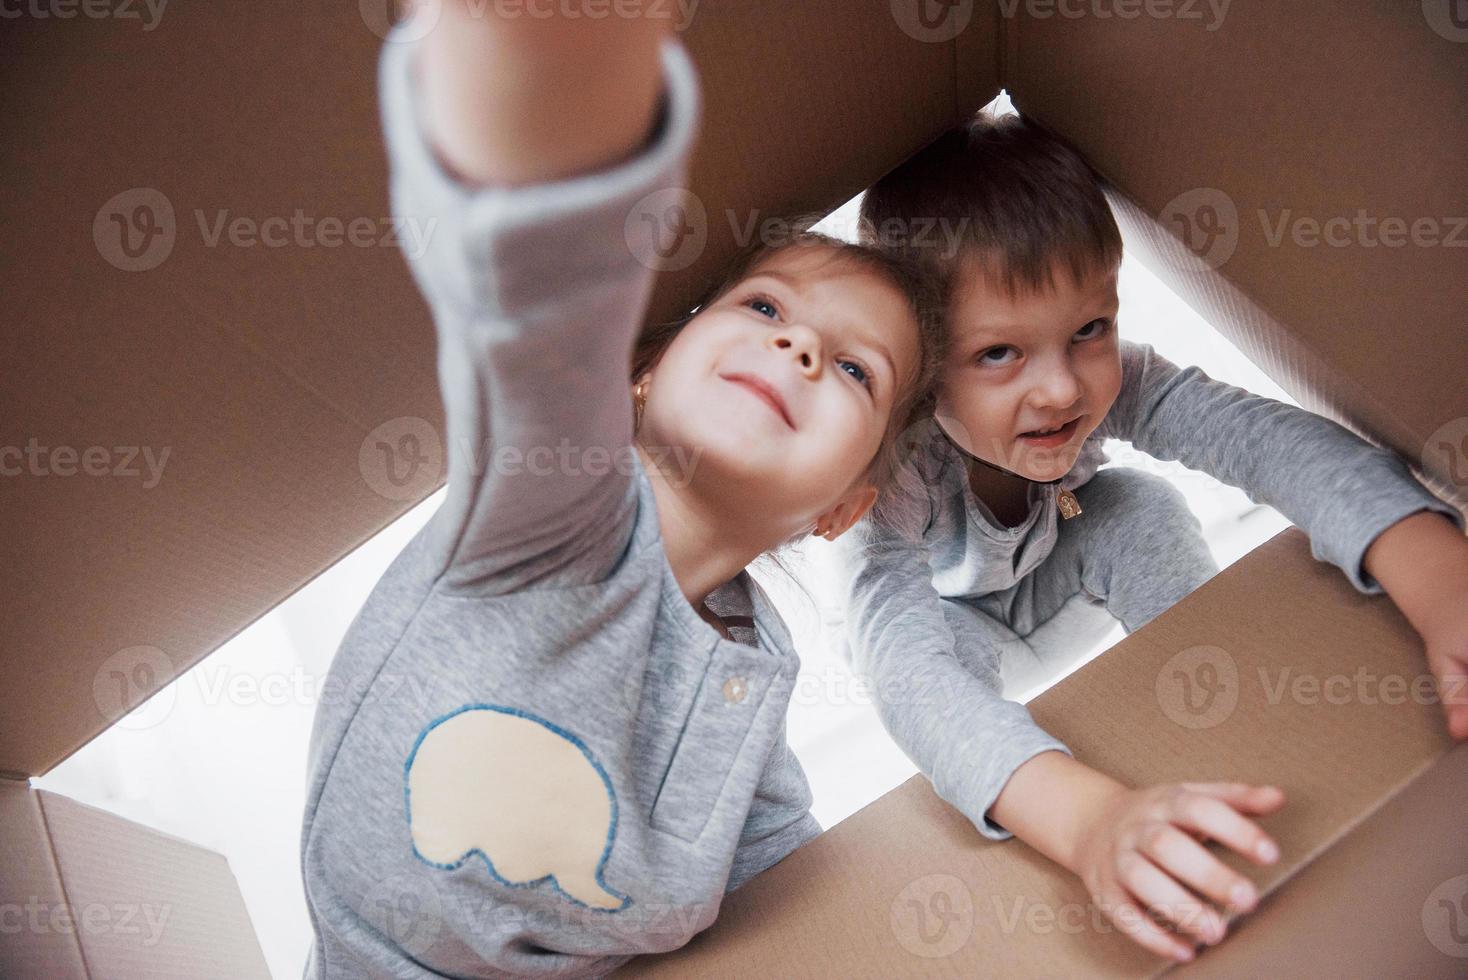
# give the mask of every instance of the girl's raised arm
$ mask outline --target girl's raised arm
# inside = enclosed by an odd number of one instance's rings
[[[444,0],[440,20],[423,39],[421,68],[426,130],[441,160],[467,183],[515,185],[561,179],[616,164],[640,148],[650,130],[663,80],[657,50],[667,31],[668,19],[645,16],[568,17],[536,15],[521,6],[478,0]]]
[[[632,446],[631,350],[643,324],[652,283],[656,222],[641,220],[652,202],[682,186],[698,113],[697,76],[680,46],[663,41],[665,18],[607,18],[596,20],[507,16],[511,4],[445,2],[436,21],[401,23],[387,39],[379,62],[394,219],[417,232],[423,247],[405,256],[432,312],[438,338],[437,366],[446,424],[441,439],[447,473],[448,497],[426,530],[429,563],[447,587],[475,595],[497,595],[525,588],[578,587],[604,581],[624,555],[639,511]]]

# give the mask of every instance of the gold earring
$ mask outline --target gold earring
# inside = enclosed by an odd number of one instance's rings
[[[634,421],[634,432],[639,432],[646,404],[647,391],[650,379],[644,378],[633,387]]]

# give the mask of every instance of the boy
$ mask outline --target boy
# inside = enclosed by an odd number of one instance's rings
[[[1270,814],[1284,803],[1277,787],[1193,783],[1131,789],[1073,759],[1068,748],[1037,727],[1024,706],[1004,699],[999,648],[1029,636],[1076,594],[1105,605],[1130,633],[1217,571],[1180,494],[1159,479],[1120,468],[1097,473],[1103,438],[1128,439],[1144,452],[1201,469],[1276,507],[1310,535],[1315,556],[1338,565],[1362,593],[1388,592],[1423,637],[1454,738],[1468,737],[1468,601],[1468,548],[1459,514],[1423,490],[1396,458],[1325,419],[1215,381],[1196,368],[1180,370],[1146,347],[1118,341],[1116,322],[1121,239],[1097,177],[1075,150],[1034,123],[1014,117],[981,117],[935,142],[868,192],[861,213],[866,236],[929,263],[948,289],[949,346],[935,421],[918,433],[898,485],[838,547],[849,587],[852,662],[882,690],[942,692],[939,696],[877,699],[885,727],[947,799],[992,840],[1020,837],[1082,878],[1094,898],[1124,932],[1159,955],[1191,959],[1192,947],[1148,918],[1150,909],[1207,944],[1222,939],[1225,919],[1204,899],[1245,911],[1258,901],[1251,884],[1201,847],[1200,838],[1213,838],[1263,864],[1277,859],[1277,848],[1246,814]],[[901,240],[901,231],[929,219],[958,222],[966,237],[956,257]]]

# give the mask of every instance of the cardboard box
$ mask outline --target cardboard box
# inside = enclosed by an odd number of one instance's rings
[[[441,426],[431,323],[392,238],[374,65],[386,5],[171,4],[151,26],[141,5],[30,13],[9,23],[0,83],[8,130],[1,252],[12,274],[0,299],[10,358],[0,396],[8,470],[3,486],[0,649],[10,682],[0,689],[0,905],[187,907],[148,948],[116,928],[104,938],[48,926],[0,934],[0,976],[264,975],[263,962],[223,860],[27,785],[440,485],[433,459],[400,482],[375,475],[362,447],[405,418]],[[1459,321],[1468,304],[1461,222],[1468,182],[1468,24],[1457,0],[1343,6],[1178,0],[705,0],[685,35],[704,75],[708,112],[692,178],[709,237],[696,262],[660,283],[650,320],[671,316],[730,253],[751,219],[835,207],[999,91],[1079,144],[1114,185],[1128,244],[1302,402],[1399,451],[1458,503],[1468,502],[1468,390]],[[1447,976],[1468,973],[1468,846],[1462,822],[1468,755],[1447,743],[1439,707],[1413,698],[1387,705],[1389,676],[1410,685],[1426,671],[1419,643],[1386,600],[1361,598],[1288,532],[1032,703],[1037,719],[1093,764],[1131,780],[1234,778],[1281,783],[1291,802],[1266,824],[1285,850],[1275,868],[1249,871],[1268,897],[1190,972]],[[717,924],[679,953],[635,964],[632,972],[805,975],[1151,975],[1166,965],[1094,925],[1077,882],[1018,842],[987,843],[917,777],[730,897]],[[1235,706],[1208,728],[1168,716],[1169,672],[1205,663],[1237,671]],[[327,246],[326,218],[373,220],[373,246]],[[299,212],[284,249],[264,243],[265,221]]]
[[[1388,603],[1360,597],[1334,568],[1312,560],[1303,533],[1290,529],[1219,574],[1208,585],[1029,703],[1036,720],[1088,763],[1132,785],[1185,781],[1248,781],[1284,787],[1288,804],[1261,823],[1281,845],[1281,859],[1263,870],[1213,844],[1208,846],[1259,886],[1261,906],[1180,973],[1207,976],[1462,976],[1467,952],[1437,900],[1459,901],[1468,885],[1468,744],[1452,748],[1437,706],[1411,696],[1408,683],[1426,672],[1414,634]],[[1169,967],[1115,929],[1077,879],[1020,842],[988,842],[919,775],[785,859],[726,900],[716,923],[677,953],[636,961],[619,976],[1037,976],[1137,977],[1158,975]],[[1216,696],[1192,697],[1176,674],[1202,679],[1214,671]],[[1400,691],[1381,683],[1387,676],[1404,680]]]

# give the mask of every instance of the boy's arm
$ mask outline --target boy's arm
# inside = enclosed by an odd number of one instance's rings
[[[1384,588],[1423,639],[1428,663],[1436,679],[1450,734],[1457,739],[1468,739],[1468,539],[1450,522],[1433,513],[1417,513],[1393,525],[1374,541],[1366,553],[1365,566],[1369,574]]]
[[[1368,547],[1388,528],[1420,510],[1436,511],[1462,527],[1463,516],[1425,489],[1394,454],[1364,441],[1334,421],[1215,380],[1196,367],[1180,369],[1145,345],[1122,343],[1123,384],[1100,434],[1126,440],[1155,458],[1179,461],[1245,491],[1252,499],[1272,505],[1308,534],[1315,557],[1341,567],[1357,590],[1372,594],[1384,591],[1363,563]]]
[[[627,218],[648,194],[681,185],[697,122],[697,79],[685,54],[671,42],[654,51],[657,31],[641,19],[577,20],[497,17],[488,6],[480,20],[455,1],[428,34],[413,42],[414,25],[400,25],[383,46],[380,58],[382,117],[389,158],[393,215],[400,225],[420,231],[421,252],[408,254],[409,266],[430,307],[438,336],[437,366],[447,428],[439,435],[447,468],[447,499],[426,530],[429,553],[446,587],[470,594],[500,594],[524,587],[578,586],[602,581],[620,559],[637,515],[631,456],[632,410],[627,367],[651,288],[653,271],[639,260],[649,228]],[[402,449],[439,463],[422,439]],[[548,119],[567,136],[563,146],[541,132]],[[664,107],[657,129],[649,131],[660,88]],[[591,32],[609,43],[592,50]]]
[[[874,528],[870,517],[837,540],[852,575],[849,623],[854,664],[873,681],[879,713],[892,737],[930,778],[937,794],[965,814],[986,838],[1002,841],[1014,835],[1080,877],[1096,901],[1124,933],[1160,955],[1190,958],[1189,947],[1139,911],[1149,903],[1147,889],[1128,876],[1139,866],[1141,829],[1166,823],[1186,847],[1148,858],[1181,883],[1193,883],[1200,894],[1172,907],[1169,916],[1193,931],[1222,935],[1220,914],[1203,906],[1208,898],[1223,905],[1234,888],[1249,884],[1198,845],[1199,835],[1213,836],[1235,848],[1263,833],[1241,816],[1246,802],[1219,798],[1221,794],[1255,793],[1252,788],[1183,783],[1132,789],[1072,758],[1069,749],[1039,728],[1023,705],[1003,699],[996,652],[986,639],[968,631],[968,615],[945,616],[954,607],[934,591],[917,519],[897,528]],[[920,507],[901,507],[901,488],[886,492],[887,516],[898,502],[899,518],[921,514]],[[957,650],[975,668],[958,663]]]
[[[1019,767],[994,806],[994,817],[1012,825],[1017,835],[1079,877],[1097,905],[1123,933],[1156,954],[1186,962],[1193,959],[1196,942],[1214,944],[1225,938],[1228,914],[1252,910],[1258,900],[1257,887],[1202,846],[1208,840],[1216,841],[1259,866],[1278,861],[1279,847],[1253,818],[1278,812],[1285,800],[1280,788],[1228,782],[1156,784],[1133,789],[1062,754],[1046,752]],[[1176,926],[1175,933],[1162,929],[1153,915]]]
[[[990,817],[989,809],[1015,769],[1040,753],[1054,751],[1069,754],[1069,748],[1037,726],[1025,705],[1004,699],[997,650],[970,636],[961,664],[956,651],[964,638],[956,635],[943,608],[945,602],[935,589],[922,534],[932,515],[925,479],[907,463],[871,515],[835,541],[848,598],[846,624],[852,665],[870,686],[881,719],[894,740],[932,782],[936,794],[965,814],[985,837],[1000,841],[1015,835]]]
[[[1463,536],[1464,515],[1426,490],[1392,452],[1369,444],[1330,420],[1211,379],[1196,367],[1181,370],[1145,346],[1123,343],[1123,387],[1102,434],[1128,440],[1154,457],[1179,460],[1244,490],[1252,498],[1274,506],[1309,535],[1314,556],[1340,566],[1358,591],[1389,594],[1424,640],[1429,665],[1437,679],[1451,736],[1468,738],[1468,543]]]

